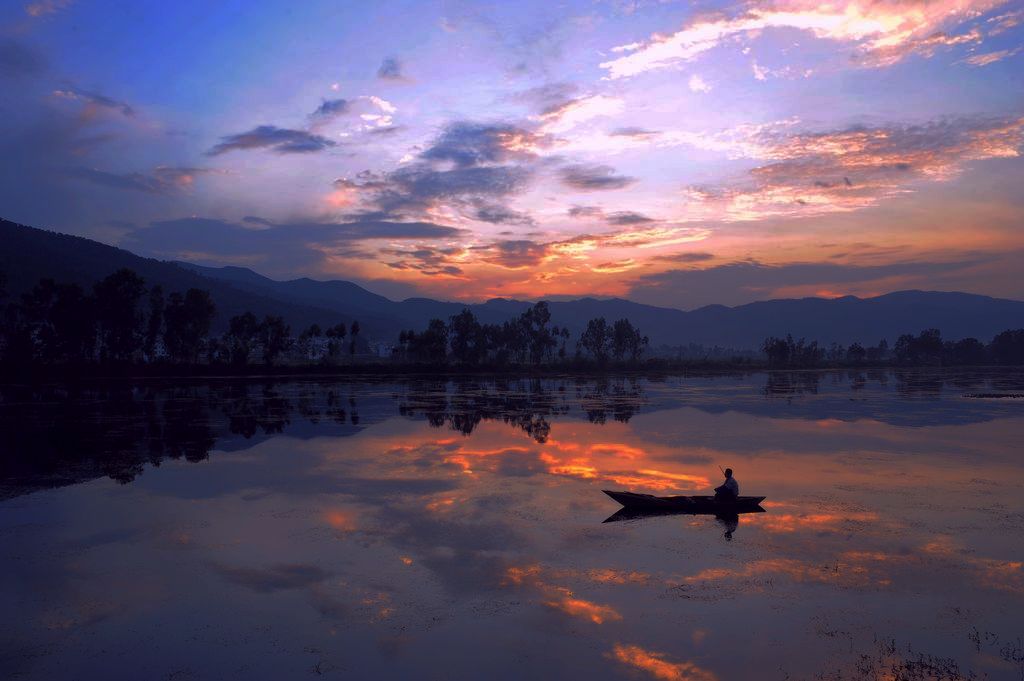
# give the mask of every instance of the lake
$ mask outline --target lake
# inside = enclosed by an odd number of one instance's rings
[[[713,376],[505,378],[164,382],[0,387],[0,610],[0,677],[7,679],[590,678],[595,679],[1024,679],[1024,455],[1024,398],[1024,371],[944,371],[757,373]],[[738,516],[668,515],[605,521],[620,508],[602,489],[702,495],[721,482],[719,467],[732,466],[744,494],[766,496],[763,512]]]

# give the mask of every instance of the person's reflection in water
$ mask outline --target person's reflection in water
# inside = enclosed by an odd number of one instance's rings
[[[723,515],[716,515],[716,520],[724,526],[726,530],[724,536],[727,541],[731,541],[734,531],[738,528],[739,520],[739,514],[725,514]]]

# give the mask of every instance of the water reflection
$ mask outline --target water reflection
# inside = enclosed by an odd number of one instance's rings
[[[629,508],[623,507],[602,521],[602,523],[633,521],[648,518],[655,518],[684,515],[693,516],[710,516],[725,529],[723,536],[726,540],[731,540],[734,532],[738,529],[741,514],[750,513],[762,513],[766,510],[760,507],[755,510],[746,510],[739,513],[693,512],[678,510],[658,510]]]
[[[843,372],[806,376],[773,375],[517,380],[506,379],[117,385],[0,389],[0,441],[4,498],[0,505],[0,605],[21,616],[0,621],[0,675],[4,678],[294,678],[308,675],[365,678],[494,678],[549,677],[732,679],[778,670],[779,678],[1019,678],[1019,612],[1024,597],[1022,467],[1016,448],[1024,427],[1020,401],[967,399],[963,394],[1005,391],[1020,379],[992,374]],[[601,523],[616,505],[599,491],[606,486],[665,495],[708,493],[719,462],[734,467],[747,488],[768,495],[767,513],[722,516],[676,515]]]

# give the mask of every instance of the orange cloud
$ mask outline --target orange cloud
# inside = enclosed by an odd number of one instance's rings
[[[613,658],[621,663],[647,673],[657,679],[664,681],[716,681],[717,677],[711,672],[700,667],[690,661],[676,662],[669,662],[664,654],[652,651],[633,645],[615,644],[612,654]]]
[[[897,0],[864,1],[852,0],[831,4],[823,4],[807,0],[763,0],[747,5],[734,17],[700,16],[670,35],[657,35],[646,41],[612,48],[613,52],[623,55],[600,64],[608,73],[610,79],[623,78],[693,60],[736,36],[754,36],[767,29],[791,29],[807,31],[819,39],[853,43],[857,48],[858,62],[865,66],[889,66],[914,53],[930,56],[939,45],[958,43],[976,39],[948,35],[939,29],[945,26],[955,26],[1004,4],[1007,0],[941,0],[925,3],[908,3]]]

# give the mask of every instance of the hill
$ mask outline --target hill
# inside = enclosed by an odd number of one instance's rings
[[[219,308],[214,329],[223,329],[227,319],[246,310],[283,316],[296,331],[314,322],[324,326],[358,319],[366,339],[393,341],[402,329],[423,329],[431,318],[447,319],[468,306],[483,323],[498,323],[521,314],[532,302],[499,298],[471,305],[420,298],[393,301],[346,280],[319,281],[307,278],[278,281],[241,267],[209,267],[144,258],[118,248],[81,238],[0,221],[0,271],[6,272],[8,291],[15,295],[25,292],[42,277],[88,285],[120,268],[134,269],[150,284],[160,283],[168,293],[193,287],[209,290]],[[650,337],[653,346],[697,344],[745,349],[757,349],[765,336],[790,334],[825,343],[875,343],[884,338],[892,344],[901,333],[916,333],[926,328],[939,328],[948,340],[974,336],[986,342],[1003,329],[1024,327],[1024,302],[956,292],[901,291],[870,298],[845,297],[835,299],[813,298],[770,300],[732,307],[713,305],[689,311],[645,305],[626,300],[585,298],[549,302],[554,323],[579,334],[591,318],[604,317],[610,321],[626,317]]]

